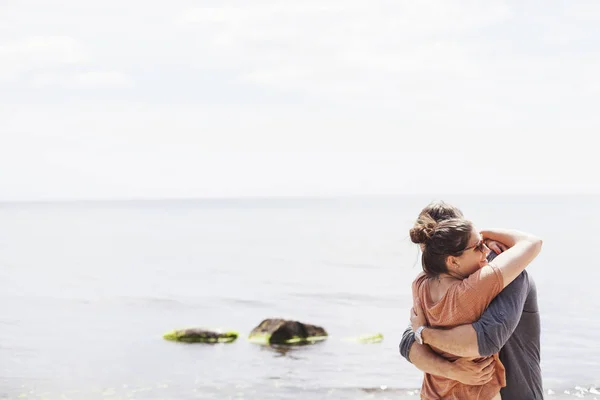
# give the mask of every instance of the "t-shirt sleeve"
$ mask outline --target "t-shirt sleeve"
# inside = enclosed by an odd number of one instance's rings
[[[474,321],[479,319],[492,300],[499,294],[503,287],[503,278],[500,270],[494,264],[488,264],[472,274],[461,282],[456,288],[457,292],[453,298],[456,303],[454,309],[463,314],[461,319]]]
[[[411,326],[409,325],[403,334],[399,347],[400,354],[408,361],[411,362],[410,357],[409,359],[410,350],[416,339],[413,331]]]
[[[499,293],[489,306],[480,319],[472,324],[476,332],[477,336],[479,352],[481,356],[489,356],[499,352],[516,328],[520,320],[530,288],[530,282],[526,271],[523,271],[518,277]]]

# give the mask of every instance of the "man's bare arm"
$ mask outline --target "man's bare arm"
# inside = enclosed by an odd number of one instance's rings
[[[433,352],[429,346],[425,345],[421,345],[415,342],[411,347],[409,353],[410,361],[420,370],[428,374],[450,378],[452,367],[452,363]]]
[[[516,328],[520,320],[531,285],[527,273],[523,272],[495,298],[479,320],[472,324],[459,326],[448,330],[440,329],[424,328],[421,335],[423,342],[448,353],[463,357],[486,357],[499,352]],[[418,327],[425,324],[423,313],[418,300],[411,311],[411,324]]]
[[[432,375],[442,376],[469,385],[481,385],[487,383],[492,379],[494,372],[494,363],[491,357],[479,362],[475,362],[469,358],[460,358],[453,362],[447,360],[433,352],[429,346],[415,343],[411,346],[409,353],[410,359],[415,366],[422,371]]]
[[[438,329],[424,328],[421,334],[424,344],[430,345],[445,352],[462,357],[480,357],[478,345],[477,333],[471,324],[466,324],[450,329]]]

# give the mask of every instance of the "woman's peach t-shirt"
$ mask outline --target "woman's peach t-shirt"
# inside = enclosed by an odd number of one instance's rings
[[[428,326],[435,328],[449,328],[464,324],[470,324],[479,319],[489,304],[503,288],[503,278],[500,270],[492,264],[488,264],[465,279],[452,284],[442,298],[436,302],[431,301],[429,286],[431,281],[424,273],[419,275],[412,284],[413,300],[419,298],[424,311]],[[495,375],[491,381],[483,385],[478,386],[468,385],[443,377],[425,374],[421,395],[422,399],[479,399],[484,400],[493,398],[506,383],[505,376],[505,370],[497,354],[493,355],[495,363]],[[433,350],[445,358],[452,361],[460,358],[431,346]]]

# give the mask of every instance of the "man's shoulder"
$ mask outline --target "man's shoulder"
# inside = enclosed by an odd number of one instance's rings
[[[531,279],[529,274],[525,271],[524,271],[516,278],[497,295],[491,304],[505,303],[506,301],[513,302],[517,298],[526,298],[529,294],[532,288],[533,282]]]

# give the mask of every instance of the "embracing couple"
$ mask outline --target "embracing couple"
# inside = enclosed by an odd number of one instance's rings
[[[531,234],[513,230],[488,230],[478,231],[471,221],[466,220],[459,209],[444,202],[433,202],[423,209],[410,232],[411,240],[421,246],[423,271],[412,284],[413,306],[411,313],[411,326],[404,332],[400,347],[401,355],[425,373],[421,394],[421,399],[543,400],[543,393],[540,363],[540,322],[535,284],[525,269],[541,251],[542,240]]]

